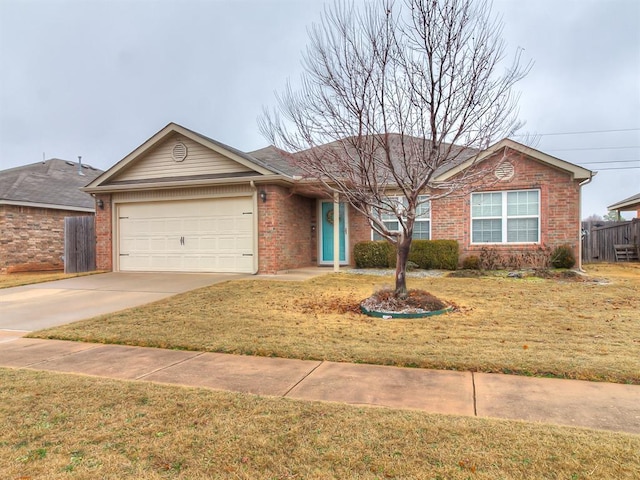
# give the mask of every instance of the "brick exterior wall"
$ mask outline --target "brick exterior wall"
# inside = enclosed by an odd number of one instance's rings
[[[98,270],[113,271],[113,243],[112,220],[112,199],[110,194],[96,194],[96,206],[100,199],[103,203],[103,209],[96,207],[96,216],[95,223],[97,244],[96,245],[96,267]]]
[[[288,188],[275,185],[262,185],[257,188],[266,193],[268,199],[264,203],[258,196],[258,273],[270,274],[285,270],[317,265],[318,259],[318,234],[319,228],[317,216],[318,200],[291,193]],[[479,187],[475,191],[494,191],[536,189],[540,190],[540,244],[531,245],[513,244],[489,245],[504,258],[515,254],[539,251],[541,247],[551,249],[567,243],[578,256],[580,185],[566,173],[519,154],[510,159],[515,168],[513,179],[493,183],[488,187]],[[460,260],[470,255],[479,255],[484,245],[471,245],[470,195],[460,196],[451,196],[433,200],[431,206],[431,239],[456,239],[460,246]],[[104,209],[98,209],[96,214],[97,254],[97,269],[104,270],[113,270],[112,195],[102,194],[95,198],[104,202]],[[353,248],[356,243],[371,240],[371,230],[366,217],[349,206],[349,259],[353,265]],[[492,171],[497,163],[503,160],[502,155],[493,159],[488,159],[482,164]]]
[[[371,228],[366,216],[365,216],[350,206],[349,209],[349,253],[350,265],[355,265],[353,254],[354,245],[363,241],[371,241]]]
[[[64,254],[64,218],[74,216],[86,216],[91,214],[87,212],[70,211],[22,206],[0,205],[0,273],[6,273],[36,271],[55,271],[64,269],[64,264],[62,258]]]
[[[260,191],[266,192],[267,198],[265,203],[258,197],[258,239],[259,273],[271,274],[284,270],[314,265],[317,257],[316,237],[315,230],[311,228],[315,223],[315,200],[290,193],[288,189],[273,185],[259,186]]]
[[[452,239],[458,241],[460,248],[460,261],[471,255],[478,256],[484,247],[490,248],[502,256],[505,262],[509,256],[539,251],[541,247],[551,250],[560,245],[568,244],[573,250],[577,259],[579,250],[580,206],[580,187],[578,182],[571,179],[569,174],[519,154],[508,159],[515,166],[515,173],[511,180],[497,182],[485,188],[479,187],[475,191],[482,192],[530,189],[540,190],[540,244],[507,244],[471,245],[471,223],[470,194],[461,197],[451,196],[433,200],[431,204],[432,218],[432,239]],[[493,159],[488,159],[482,164],[492,172],[495,166],[504,159],[500,156]]]

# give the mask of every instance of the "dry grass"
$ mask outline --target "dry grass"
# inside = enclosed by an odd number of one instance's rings
[[[40,283],[93,274],[102,272],[77,273],[75,274],[66,274],[62,272],[29,272],[23,273],[0,274],[0,289],[26,285]]]
[[[628,434],[510,421],[434,415],[411,411],[399,411],[297,401],[168,386],[20,370],[0,369],[0,478],[7,479],[169,479],[461,479],[529,479],[636,478],[640,467],[640,436]]]
[[[518,279],[502,277],[409,279],[409,287],[427,290],[442,299],[455,303],[460,310],[452,314],[416,320],[386,320],[370,318],[353,311],[359,301],[393,280],[388,278],[342,274],[325,276],[301,283],[255,280],[227,282],[177,296],[146,306],[36,333],[37,337],[295,358],[521,374],[640,384],[640,264],[589,265],[590,282],[581,282],[534,278]],[[595,283],[594,278],[608,280]]]

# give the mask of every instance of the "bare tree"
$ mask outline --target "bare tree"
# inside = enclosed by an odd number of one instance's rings
[[[291,153],[296,165],[330,192],[335,192],[368,218],[372,229],[397,246],[396,295],[407,295],[405,272],[417,211],[429,199],[464,192],[481,174],[480,169],[469,168],[445,183],[435,183],[435,175],[472,157],[495,140],[510,134],[519,127],[515,119],[517,96],[512,93],[512,86],[527,74],[531,65],[520,66],[520,49],[510,65],[503,66],[505,46],[501,38],[502,24],[491,12],[489,4],[482,0],[406,0],[402,5],[391,1],[366,3],[361,9],[339,2],[325,10],[321,22],[310,29],[310,42],[303,57],[304,70],[300,88],[295,90],[288,83],[274,110],[265,109],[260,121],[261,132],[274,144]],[[390,230],[384,220],[397,219],[399,230]]]

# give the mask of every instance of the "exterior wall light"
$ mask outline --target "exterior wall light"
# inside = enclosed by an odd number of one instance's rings
[[[97,205],[99,209],[103,210],[104,208],[104,203],[102,199],[98,199],[97,201]]]
[[[262,201],[264,204],[267,200],[267,195],[266,191],[262,190],[259,194]]]

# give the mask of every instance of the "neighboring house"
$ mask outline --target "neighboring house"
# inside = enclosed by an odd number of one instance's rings
[[[93,198],[79,189],[97,177],[102,171],[89,166],[58,159],[50,159],[45,161],[6,170],[0,171],[0,273],[27,271],[61,270],[65,267],[63,261],[64,243],[64,216],[94,215],[95,207]]]
[[[93,194],[103,207],[96,210],[97,264],[98,269],[121,271],[155,271],[272,273],[293,268],[334,264],[334,234],[339,235],[339,262],[344,265],[351,264],[354,243],[375,238],[366,218],[347,205],[340,203],[339,227],[334,227],[334,200],[306,181],[288,159],[292,156],[272,147],[245,153],[175,124],[171,123],[87,186],[84,191]],[[415,238],[458,240],[462,257],[479,253],[483,247],[489,246],[504,255],[567,244],[580,256],[580,187],[592,178],[593,172],[506,139],[474,156],[491,170],[492,181],[469,195],[437,199],[420,211]],[[470,164],[471,159],[440,175],[443,180],[461,174]]]
[[[619,216],[621,212],[628,212],[635,211],[636,215],[636,218],[640,218],[640,193],[639,193],[623,200],[612,205],[607,207],[609,211],[616,211]]]

